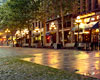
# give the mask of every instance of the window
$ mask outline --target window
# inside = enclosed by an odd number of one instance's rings
[[[91,11],[91,0],[88,0],[88,11]]]
[[[38,22],[39,26],[38,24],[39,28],[41,28],[40,25],[40,21]]]
[[[97,9],[98,7],[98,0],[95,0],[95,4],[94,9]]]
[[[86,0],[83,0],[83,12],[87,11],[86,10]]]
[[[33,30],[35,27],[33,22],[33,24]]]
[[[67,27],[71,27],[71,21],[67,21],[66,26]]]
[[[47,31],[49,31],[49,24],[46,24]]]
[[[80,0],[78,0],[78,13],[80,13]]]

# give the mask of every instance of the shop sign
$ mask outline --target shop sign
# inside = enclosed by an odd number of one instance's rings
[[[84,18],[92,16],[93,16],[97,13],[91,12],[93,13],[88,13],[84,15],[80,15],[81,20],[83,18]]]

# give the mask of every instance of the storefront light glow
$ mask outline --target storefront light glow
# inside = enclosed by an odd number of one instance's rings
[[[96,32],[99,32],[99,29],[96,29]]]
[[[76,32],[73,34],[78,35],[78,33]],[[79,34],[83,34],[83,32],[79,32]]]
[[[91,18],[92,21],[96,20],[94,19],[96,18]]]
[[[35,29],[34,32],[35,33],[36,33]]]
[[[27,34],[29,33],[29,30],[28,29],[24,29],[24,33]]]
[[[97,19],[99,19],[99,16],[97,16]]]
[[[20,31],[18,30],[17,30],[15,35],[20,35]]]
[[[86,24],[80,23],[80,28],[84,29]]]
[[[90,13],[89,13],[85,15],[80,15],[80,18],[84,18],[92,16],[96,15],[95,14],[94,12]]]
[[[90,18],[85,18],[87,19],[84,19],[85,24],[86,23],[90,21]]]
[[[85,34],[89,34],[89,32],[85,31],[86,32],[82,32]]]

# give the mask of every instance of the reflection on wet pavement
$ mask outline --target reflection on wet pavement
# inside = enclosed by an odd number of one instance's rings
[[[99,78],[100,80],[100,53],[98,52],[87,52],[89,53],[85,52],[81,52],[81,50],[79,53],[75,54],[65,53],[61,53],[56,51],[54,52],[49,53],[51,52],[49,52],[44,54],[42,53],[33,54],[34,57],[29,58],[25,58],[22,60],[28,61],[39,64],[49,66],[55,68],[67,70],[73,71],[77,71],[75,72],[80,74],[89,76]]]

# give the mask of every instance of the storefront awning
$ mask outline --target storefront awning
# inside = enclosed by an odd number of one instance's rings
[[[93,25],[92,29],[95,29],[99,28],[99,22],[98,22],[94,25]]]
[[[98,28],[99,22],[89,22],[91,23],[85,24],[81,23],[79,26],[79,30],[92,29],[94,29]],[[77,31],[78,30],[78,26],[76,25],[73,29],[72,27],[72,31]]]

